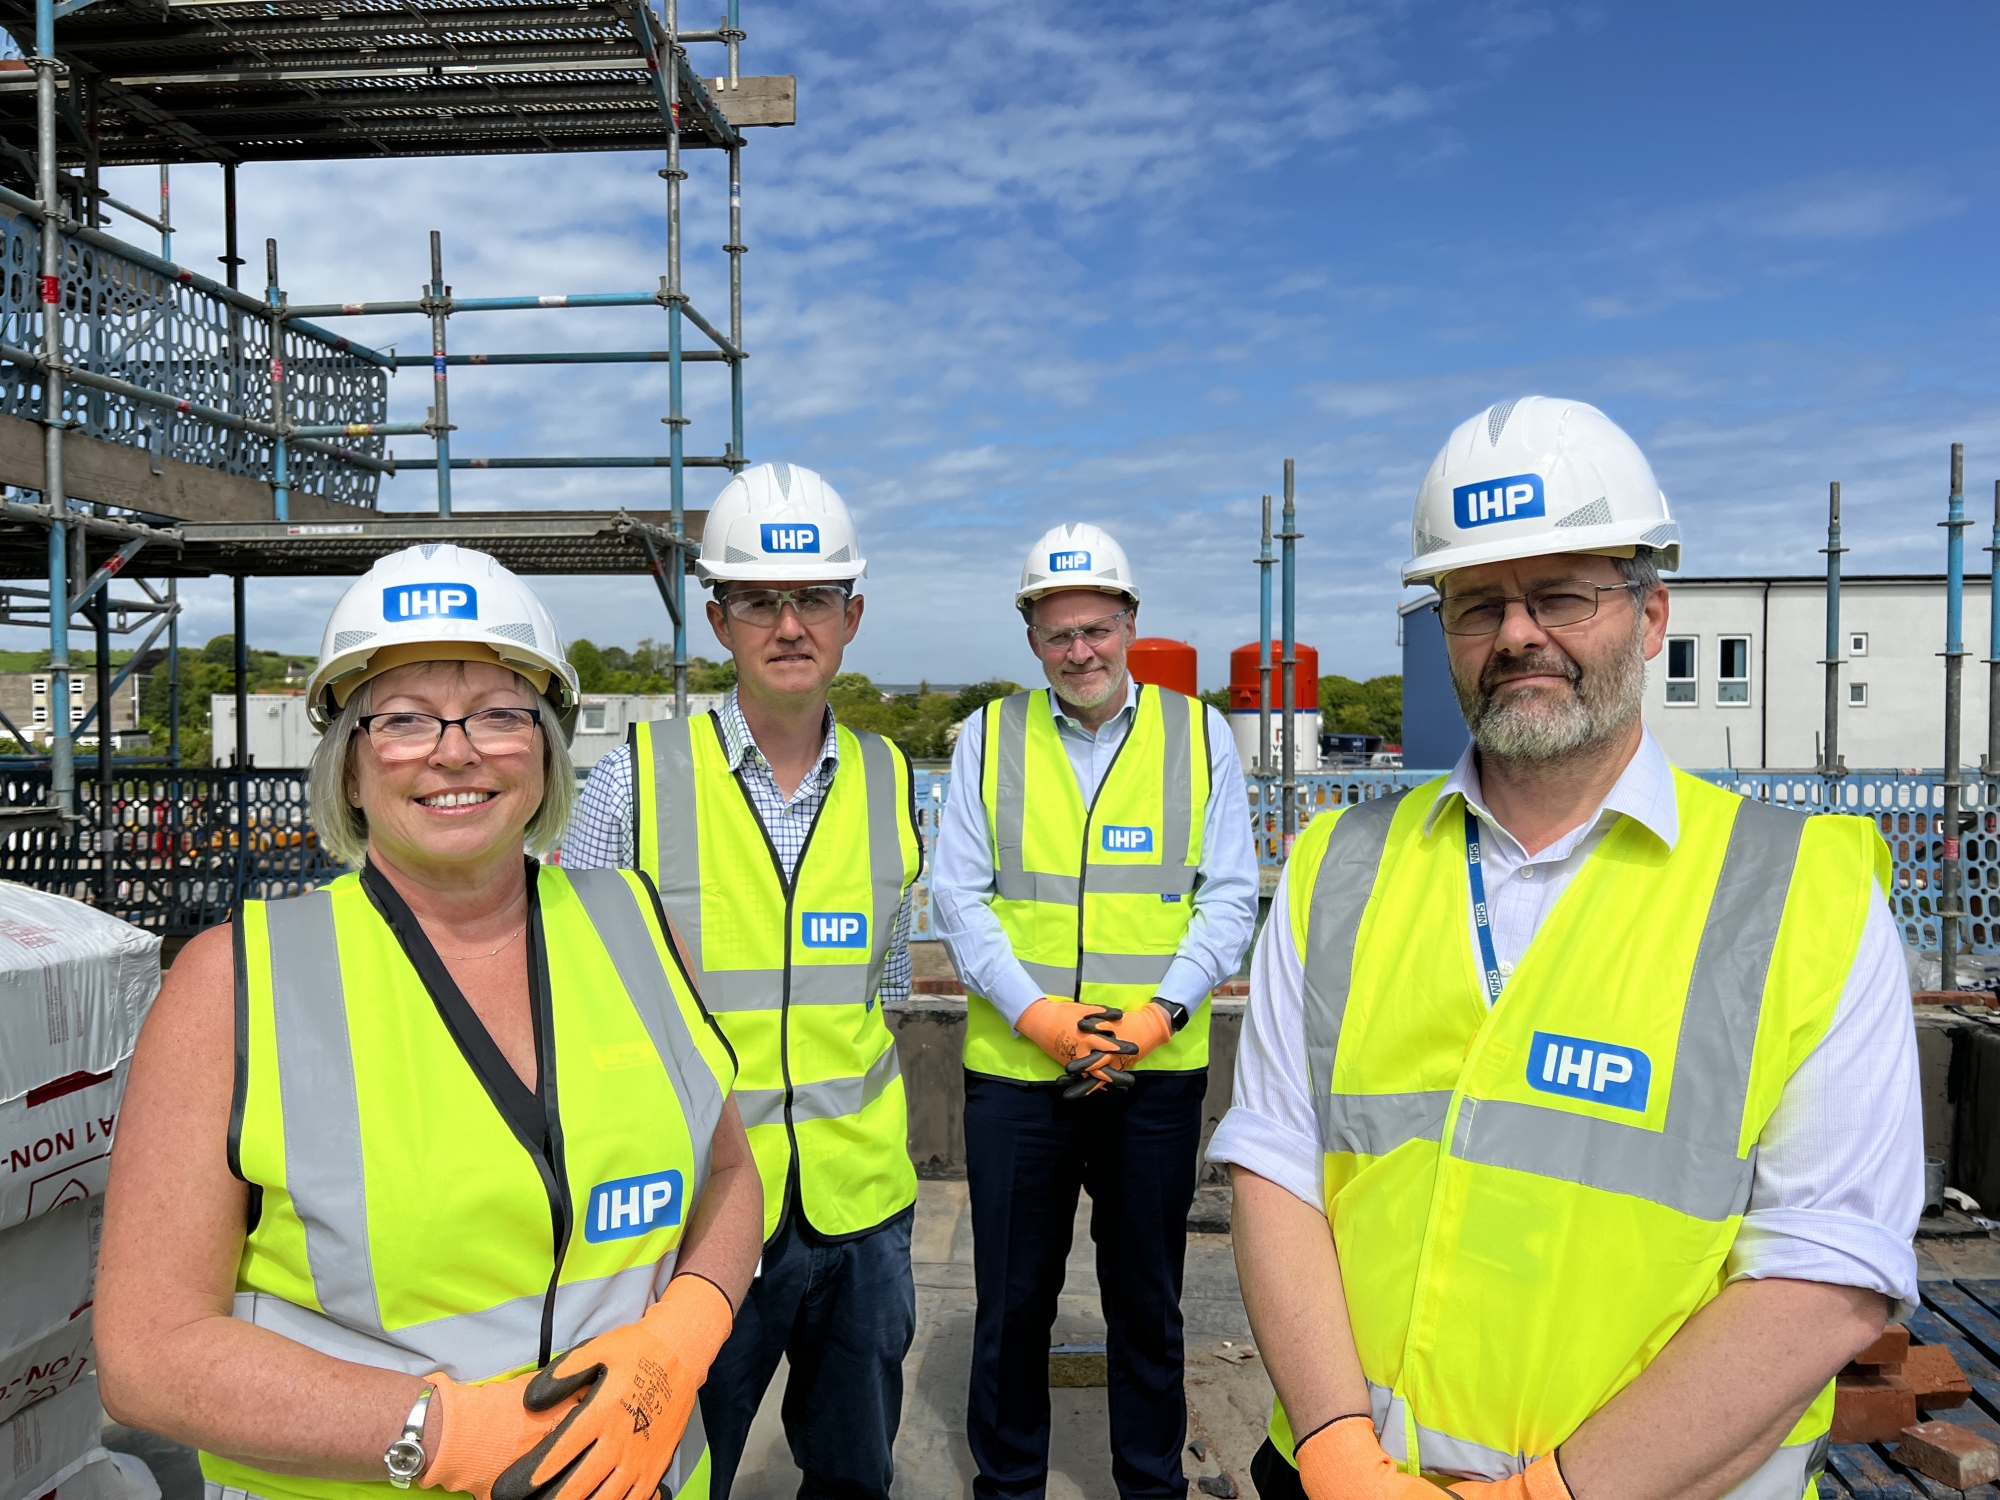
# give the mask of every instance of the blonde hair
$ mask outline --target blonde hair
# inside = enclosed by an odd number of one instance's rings
[[[345,865],[359,866],[365,857],[368,840],[367,816],[347,798],[355,734],[372,698],[372,682],[366,682],[354,691],[314,751],[309,772],[308,801],[310,820],[324,849]],[[524,829],[524,849],[538,858],[559,846],[577,797],[575,768],[556,708],[544,694],[536,694],[541,716],[544,786],[541,803]]]

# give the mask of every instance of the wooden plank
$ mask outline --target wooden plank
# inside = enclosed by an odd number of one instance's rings
[[[791,75],[739,76],[737,89],[727,87],[726,78],[703,77],[703,84],[730,124],[740,129],[755,126],[791,126],[796,124],[796,77]]]
[[[1955,1285],[1942,1282],[1927,1282],[1922,1284],[1924,1302],[1956,1325],[1989,1363],[2000,1363],[2000,1317]]]
[[[65,487],[73,498],[185,520],[204,521],[268,521],[274,517],[271,485],[166,457],[161,474],[153,474],[147,450],[71,432],[64,439]],[[44,430],[38,422],[0,415],[0,482],[39,491],[44,482]],[[290,519],[303,521],[371,519],[373,511],[295,492],[289,497]]]
[[[2000,1314],[2000,1280],[1982,1279],[1984,1280],[1960,1280],[1955,1285],[1996,1314]]]
[[[1915,1500],[1919,1493],[1873,1446],[1865,1444],[1832,1445],[1828,1452],[1828,1469],[1839,1477],[1857,1500]]]

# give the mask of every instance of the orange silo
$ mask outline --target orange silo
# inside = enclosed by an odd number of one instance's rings
[[[1199,696],[1197,650],[1188,643],[1160,637],[1143,637],[1136,639],[1128,649],[1127,664],[1132,676],[1139,682],[1161,687],[1193,697]]]

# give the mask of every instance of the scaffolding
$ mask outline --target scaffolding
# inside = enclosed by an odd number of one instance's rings
[[[794,123],[794,79],[741,75],[738,0],[711,30],[681,29],[677,0],[608,0],[564,5],[437,0],[0,0],[0,18],[26,58],[0,67],[0,179],[15,173],[26,192],[0,182],[0,483],[16,491],[0,501],[0,549],[18,577],[46,574],[47,590],[11,585],[0,591],[0,622],[47,624],[51,648],[47,806],[74,823],[78,805],[69,634],[78,614],[95,629],[98,704],[113,692],[111,634],[147,631],[127,673],[164,630],[178,736],[178,577],[227,572],[234,580],[239,706],[247,685],[243,578],[265,571],[341,572],[406,523],[374,511],[380,479],[402,468],[435,473],[437,532],[476,544],[500,519],[453,515],[453,474],[483,468],[665,468],[670,505],[660,518],[509,516],[524,556],[593,555],[592,571],[650,571],[673,625],[676,711],[687,709],[686,568],[700,529],[685,507],[684,471],[695,466],[741,470],[745,461],[741,185],[742,129]],[[277,242],[267,240],[261,297],[239,287],[236,170],[246,161],[654,150],[664,153],[666,267],[654,290],[458,298],[445,280],[442,236],[431,231],[429,277],[416,300],[292,305],[280,281]],[[453,452],[449,386],[453,367],[664,363],[666,453],[473,457]],[[644,306],[666,312],[665,349],[470,354],[449,349],[449,320],[460,313]],[[687,149],[718,150],[728,162],[727,316],[706,317],[683,291],[681,201]],[[223,172],[226,277],[220,282],[172,261],[169,166],[212,162]],[[719,452],[688,452],[682,370],[691,362],[728,367],[730,428]],[[427,317],[430,352],[396,355],[331,331],[326,321],[386,315]],[[102,167],[159,164],[158,216],[110,197],[99,183]],[[432,401],[423,422],[388,423],[388,380],[398,368],[430,367]],[[112,736],[98,733],[101,850],[111,851]],[[158,256],[103,232],[105,214],[121,213],[160,232]],[[432,457],[398,462],[385,443],[397,434],[429,438]],[[578,527],[619,547],[562,554]],[[721,68],[697,75],[689,47],[719,46]],[[140,587],[139,597],[111,597],[120,574]],[[706,346],[684,348],[689,324]]]

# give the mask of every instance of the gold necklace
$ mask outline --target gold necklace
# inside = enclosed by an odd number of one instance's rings
[[[506,947],[525,930],[525,920],[521,927],[507,937],[494,949],[484,954],[456,955],[439,955],[449,961],[474,961],[486,959],[495,956]]]

